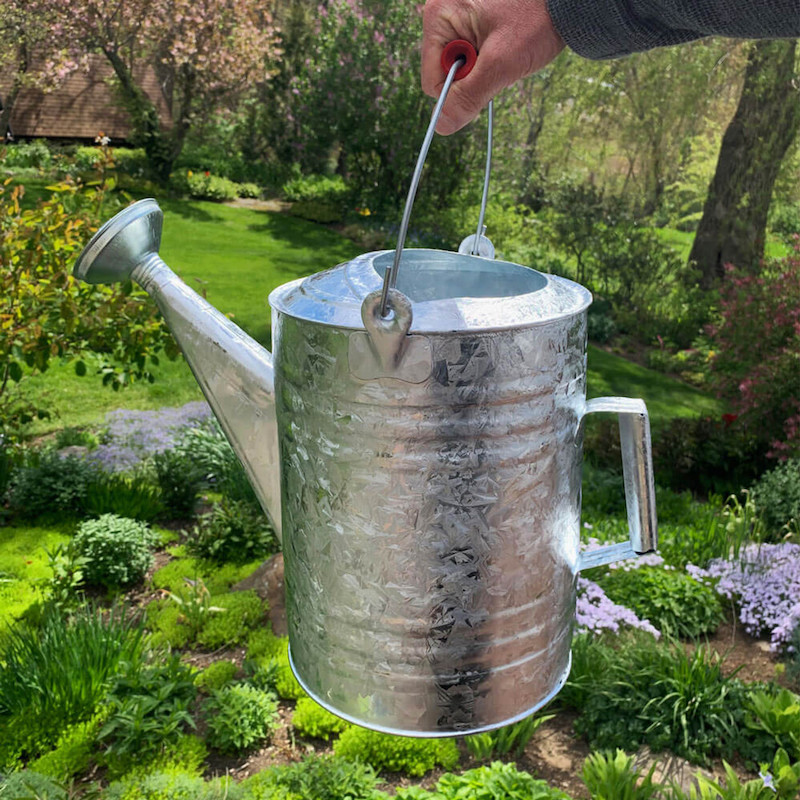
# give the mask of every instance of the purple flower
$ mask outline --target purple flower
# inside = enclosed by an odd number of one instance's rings
[[[604,630],[619,632],[621,626],[636,628],[649,632],[656,638],[660,638],[660,632],[647,620],[640,620],[632,610],[611,601],[599,585],[587,579],[579,577],[577,583],[576,624],[576,632],[596,634]]]
[[[210,408],[204,401],[190,403],[178,408],[164,408],[153,411],[138,411],[121,409],[110,412],[106,415],[107,428],[104,442],[87,455],[87,459],[95,463],[106,472],[120,472],[130,470],[148,457],[174,447],[187,429],[203,424],[211,418]]]
[[[687,571],[693,578],[715,583],[716,592],[738,604],[739,618],[747,632],[752,636],[769,635],[773,651],[788,647],[793,632],[800,623],[800,545],[785,542],[778,544],[750,544],[741,550],[738,560],[713,559],[705,570],[692,565],[687,565]]]

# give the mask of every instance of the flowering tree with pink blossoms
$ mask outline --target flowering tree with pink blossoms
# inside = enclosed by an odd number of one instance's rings
[[[42,19],[48,20],[47,71],[57,78],[81,67],[89,53],[103,54],[115,72],[120,98],[131,114],[136,136],[145,149],[157,176],[166,181],[193,124],[253,84],[270,79],[272,64],[280,52],[278,35],[266,4],[248,0],[70,0],[28,0]],[[138,81],[148,65],[154,68],[171,111],[172,125],[168,129],[162,126],[154,103],[144,92]]]

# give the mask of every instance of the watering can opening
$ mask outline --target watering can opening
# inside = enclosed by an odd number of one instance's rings
[[[544,275],[521,265],[452,252],[421,249],[404,251],[401,260],[401,267],[396,288],[413,302],[436,301],[464,298],[507,298],[530,294],[542,290],[547,284],[547,279]],[[383,278],[387,269],[391,267],[395,251],[388,251],[377,256],[372,264],[378,275]]]

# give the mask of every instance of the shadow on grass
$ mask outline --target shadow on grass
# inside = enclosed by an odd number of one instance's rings
[[[248,225],[248,230],[257,233],[266,233],[272,238],[289,246],[297,248],[317,248],[327,250],[341,242],[342,252],[353,251],[356,245],[336,232],[317,224],[281,213],[264,211],[258,211],[264,221],[260,224],[254,224]],[[350,257],[348,254],[342,257]]]
[[[191,201],[159,197],[157,201],[162,210],[168,212],[175,214],[187,219],[199,222],[213,222],[218,221],[215,216]]]

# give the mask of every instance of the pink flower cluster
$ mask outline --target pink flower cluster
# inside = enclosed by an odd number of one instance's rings
[[[780,544],[750,544],[741,550],[738,560],[713,559],[705,570],[691,565],[687,565],[687,572],[698,580],[708,580],[716,582],[716,591],[723,596],[736,602],[739,610],[739,618],[747,632],[753,636],[770,635],[772,650],[782,650],[788,648],[793,632],[800,623],[800,545],[785,542]]]

